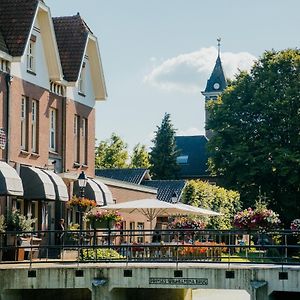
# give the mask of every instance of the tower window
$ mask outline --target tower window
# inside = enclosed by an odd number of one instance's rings
[[[177,164],[181,165],[183,164],[187,164],[188,162],[188,155],[181,155],[183,156],[178,156],[176,159]]]

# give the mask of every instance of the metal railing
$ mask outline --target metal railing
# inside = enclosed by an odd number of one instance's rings
[[[164,230],[122,230],[99,229],[95,230],[43,231],[21,232],[11,232],[0,233],[0,264],[9,263],[13,264],[27,262],[31,263],[62,262],[89,263],[94,262],[151,262],[156,263],[171,262],[180,263],[184,262],[199,263],[207,263],[284,264],[300,264],[300,232],[292,232],[288,230],[267,231],[263,232],[257,231],[246,232],[239,230],[200,230],[184,229],[176,230],[172,229]]]

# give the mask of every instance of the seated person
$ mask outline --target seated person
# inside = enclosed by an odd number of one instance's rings
[[[155,243],[160,243],[161,241],[161,233],[160,235],[159,231],[155,231],[152,238],[152,242]]]

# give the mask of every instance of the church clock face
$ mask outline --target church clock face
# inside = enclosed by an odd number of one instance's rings
[[[220,88],[220,84],[218,83],[214,83],[213,87],[216,91],[217,90]]]

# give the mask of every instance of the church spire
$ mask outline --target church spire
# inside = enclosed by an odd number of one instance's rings
[[[220,57],[220,50],[221,44],[221,40],[220,36],[217,40],[218,44],[218,57]]]
[[[227,86],[227,84],[224,73],[220,56],[221,40],[221,38],[218,38],[217,41],[218,42],[217,47],[218,54],[214,68],[210,77],[207,82],[205,90],[201,92],[205,97],[205,101],[214,100],[216,100],[219,94],[220,94],[224,91]],[[206,124],[209,119],[209,114],[206,108],[205,109],[205,116]],[[212,136],[212,132],[210,130],[206,130],[206,136],[208,139]]]
[[[205,96],[205,100],[216,99],[219,94],[227,87],[227,85],[224,73],[220,56],[221,38],[217,38],[218,45],[218,54],[214,68],[212,73],[210,77],[207,82],[207,83],[205,90],[201,93]]]

